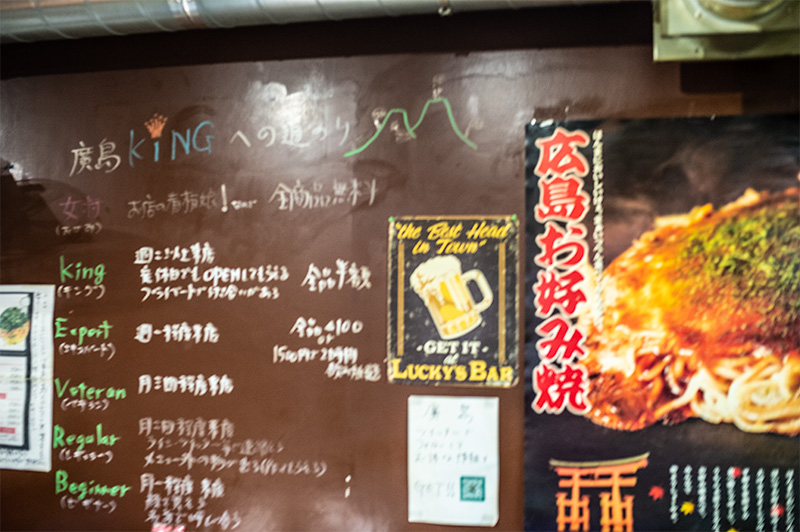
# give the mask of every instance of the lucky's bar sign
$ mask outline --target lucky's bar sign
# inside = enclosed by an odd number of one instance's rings
[[[390,382],[422,385],[513,386],[518,380],[518,221],[516,216],[466,217],[441,216],[435,217],[412,216],[391,218],[389,222],[389,244],[388,377]]]

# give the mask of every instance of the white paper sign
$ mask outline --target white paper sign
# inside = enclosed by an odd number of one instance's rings
[[[499,399],[494,397],[420,396],[410,396],[408,400],[408,472],[409,522],[416,522],[468,526],[495,526],[499,518],[498,492],[499,488],[498,415]]]
[[[0,468],[22,470],[47,471],[51,470],[51,457],[53,381],[53,321],[55,290],[54,285],[0,285]]]

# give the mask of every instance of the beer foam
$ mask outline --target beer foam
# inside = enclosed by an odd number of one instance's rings
[[[434,257],[424,262],[417,267],[411,275],[410,282],[413,289],[419,293],[423,292],[428,285],[436,281],[444,281],[448,275],[461,274],[461,263],[457,257],[449,255]]]

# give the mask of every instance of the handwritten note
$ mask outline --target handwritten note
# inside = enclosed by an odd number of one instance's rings
[[[499,399],[492,397],[410,396],[408,402],[408,471],[409,521],[464,526],[495,526],[499,517],[498,502],[499,457],[498,452],[498,421]]]

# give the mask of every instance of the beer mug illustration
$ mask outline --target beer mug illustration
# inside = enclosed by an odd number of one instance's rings
[[[493,293],[486,278],[482,272],[476,269],[462,273],[460,260],[454,256],[438,256],[425,261],[416,268],[410,278],[410,284],[426,305],[442,339],[452,339],[463,335],[477,327],[482,321],[481,313],[493,303]],[[483,298],[479,302],[475,302],[468,285],[470,281],[475,282]]]

